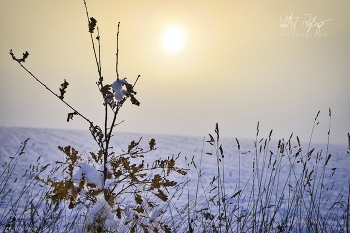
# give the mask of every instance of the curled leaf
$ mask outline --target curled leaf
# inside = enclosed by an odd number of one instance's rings
[[[220,155],[221,153],[222,158],[224,158],[224,154],[223,150],[222,145],[220,145],[219,149],[220,151]]]
[[[65,91],[69,84],[70,83],[66,82],[65,78],[64,80],[64,83],[61,84],[61,88],[59,88],[60,92],[60,95],[59,97],[62,101],[64,97],[64,94],[67,92]]]
[[[140,102],[133,96],[135,95],[130,95],[130,99],[132,103],[133,104],[139,106],[140,104]]]
[[[73,120],[73,116],[76,115],[78,115],[78,112],[71,112],[73,113],[68,113],[67,120],[68,123],[70,120]]]
[[[138,93],[133,90],[133,85],[132,85],[128,83],[125,84],[126,89],[129,94],[136,94]]]
[[[89,32],[92,33],[94,32],[96,26],[97,20],[95,18],[91,17],[89,23]]]
[[[134,139],[128,146],[128,152],[129,154],[132,150],[132,149],[136,148],[139,144],[140,140],[139,142],[135,142]]]
[[[155,148],[156,143],[155,139],[152,138],[149,143],[150,149],[150,150],[154,150]]]
[[[160,193],[155,193],[155,195],[163,201],[166,202],[168,199],[168,197],[162,190],[158,189],[158,192]]]
[[[24,53],[23,54],[22,62],[25,62],[25,60],[29,55],[28,51],[27,51]]]
[[[107,103],[113,110],[116,106],[116,102],[113,98],[113,94],[111,90],[112,85],[105,85],[101,87],[101,89],[100,90],[103,96],[105,103]],[[102,82],[101,78],[100,77],[100,82],[97,84],[101,83],[102,86]]]
[[[91,133],[91,134],[97,143],[101,146],[103,145],[103,141],[104,135],[100,127],[97,125],[94,126],[92,123],[89,128],[89,129]]]

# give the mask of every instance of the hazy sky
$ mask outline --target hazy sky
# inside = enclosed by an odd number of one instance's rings
[[[315,115],[320,111],[319,124],[315,131],[314,142],[326,142],[329,121],[328,108],[332,109],[331,142],[345,144],[350,127],[350,2],[346,0],[324,1],[320,0],[304,1],[287,1],[277,0],[255,1],[251,0],[243,1],[165,1],[111,1],[88,1],[89,14],[98,20],[102,46],[102,72],[106,82],[112,83],[115,79],[115,56],[117,24],[121,21],[120,38],[119,74],[133,83],[139,73],[141,77],[135,88],[140,107],[128,103],[122,110],[118,120],[126,120],[116,130],[130,132],[172,134],[204,136],[213,132],[215,123],[219,122],[222,137],[255,138],[257,121],[260,121],[260,136],[267,137],[270,130],[274,130],[273,139],[288,138],[292,132],[304,141],[309,139]],[[98,78],[87,23],[83,1],[73,0],[50,1],[46,0],[0,0],[0,110],[0,126],[13,126],[87,129],[87,122],[78,117],[67,124],[66,117],[71,110],[41,86],[8,55],[11,48],[18,57],[27,50],[30,54],[25,66],[42,81],[58,93],[60,85],[65,78],[70,83],[64,98],[96,124],[103,125],[103,112],[102,99],[95,84]],[[162,39],[166,31],[175,27],[182,31],[184,43],[182,49],[174,53],[166,52],[162,46]]]

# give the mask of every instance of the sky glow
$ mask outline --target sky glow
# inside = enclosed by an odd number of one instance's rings
[[[119,54],[119,70],[120,78],[126,77],[129,83],[133,83],[141,75],[135,87],[140,106],[132,106],[128,102],[119,115],[117,131],[130,132],[204,136],[213,132],[215,124],[219,123],[223,137],[239,138],[255,138],[256,127],[259,120],[261,137],[266,137],[273,128],[273,139],[288,138],[293,131],[293,139],[297,134],[302,141],[309,141],[315,115],[321,110],[313,136],[314,142],[327,142],[329,122],[328,109],[332,110],[330,142],[347,145],[347,134],[350,130],[350,30],[350,2],[341,0],[281,1],[206,1],[200,0],[171,2],[162,0],[117,2],[112,0],[100,1],[88,1],[89,15],[95,18],[100,31],[102,71],[105,82],[111,84],[116,80],[115,66],[116,36],[117,26],[120,21]],[[52,1],[3,0],[0,9],[1,42],[0,47],[0,110],[0,126],[21,126],[25,127],[87,129],[87,122],[77,116],[67,124],[67,114],[71,111],[39,84],[14,61],[9,54],[11,48],[17,57],[26,51],[30,54],[24,65],[45,84],[58,93],[60,85],[66,79],[69,84],[64,99],[96,124],[103,126],[103,100],[96,86],[98,76],[83,2],[70,0]]]

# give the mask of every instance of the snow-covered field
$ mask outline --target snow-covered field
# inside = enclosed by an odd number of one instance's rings
[[[65,156],[57,147],[70,145],[76,149],[82,155],[98,151],[98,147],[88,131],[47,129],[22,128],[10,127],[0,127],[0,160],[1,164],[9,160],[9,157],[14,155],[23,141],[30,138],[24,152],[13,174],[15,176],[21,176],[31,162],[33,165],[41,155],[40,163],[43,165],[50,164],[55,167],[55,161],[65,161]],[[194,137],[163,135],[141,135],[129,133],[120,133],[116,132],[112,140],[113,150],[118,154],[127,149],[127,147],[132,140],[138,141],[142,136],[142,140],[146,145],[152,138],[156,139],[156,150],[145,155],[145,159],[150,162],[161,157],[165,158],[169,156],[180,154],[177,164],[179,167],[186,168],[193,158],[197,168],[200,167],[202,174],[201,179],[203,183],[209,186],[209,184],[217,174],[217,157],[206,153],[214,153],[213,148],[207,143],[208,137]],[[254,146],[254,140],[240,140],[240,157],[238,152],[236,139],[220,139],[225,157],[221,158],[224,165],[224,175],[225,191],[228,196],[232,196],[237,190],[239,178],[241,187],[250,182],[253,174],[252,169],[256,150]],[[343,189],[343,193],[346,197],[350,178],[350,156],[347,152],[348,146],[330,145],[328,153],[333,155],[327,165],[326,178],[333,172],[332,168],[336,168],[336,172],[328,183],[333,187],[329,197],[332,201]],[[190,191],[190,196],[194,196],[196,193],[198,173],[196,169],[191,165],[192,170],[188,173],[188,177],[174,176],[174,179],[180,182],[188,178],[191,184],[185,187]],[[327,145],[311,144],[311,147],[315,147],[315,153],[311,156],[316,156],[316,151],[325,157],[327,148]],[[265,154],[270,156],[270,151],[278,155],[277,142],[272,140]],[[188,197],[186,192],[178,201],[178,206],[185,205]],[[281,169],[281,184],[283,184],[283,177],[289,173]],[[303,153],[307,154],[307,145],[303,147]],[[296,140],[292,140],[292,147],[297,145]],[[262,167],[263,160],[262,159],[257,163]],[[258,146],[264,146],[263,140]],[[262,135],[266,139],[269,135]],[[207,132],[212,134],[215,138],[215,133]],[[4,210],[0,209],[0,213]]]

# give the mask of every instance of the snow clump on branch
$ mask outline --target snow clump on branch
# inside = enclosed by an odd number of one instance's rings
[[[127,79],[117,79],[112,85],[112,87],[115,93],[114,94],[116,100],[121,101],[124,95],[127,95],[128,91],[121,86],[126,85],[129,83],[125,80]]]

